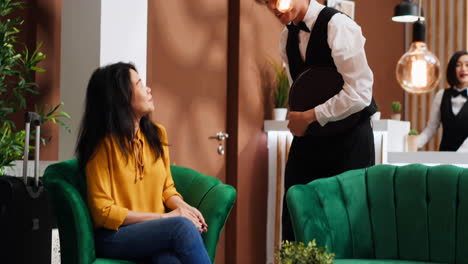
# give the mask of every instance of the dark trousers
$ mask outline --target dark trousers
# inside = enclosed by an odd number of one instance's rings
[[[180,217],[169,218],[153,220],[124,226],[120,227],[117,231],[104,229],[95,230],[95,234],[96,256],[101,257],[115,259],[122,259],[154,264],[162,263],[167,264],[194,263],[192,264],[210,264],[210,259],[204,246],[202,238],[196,227],[190,220]]]
[[[363,168],[371,166],[375,164],[375,155],[373,133],[370,120],[367,116],[357,126],[343,134],[332,136],[315,136],[307,135],[303,137],[294,137],[285,170],[285,193],[283,201],[282,226],[282,240],[295,241],[286,199],[286,194],[290,187],[297,184],[305,184],[317,179],[333,176],[349,170]]]

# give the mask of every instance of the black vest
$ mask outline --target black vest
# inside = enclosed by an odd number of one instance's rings
[[[442,151],[457,151],[458,149],[463,143],[468,136],[468,103],[465,103],[458,114],[456,115],[453,113],[451,99],[452,97],[448,89],[444,93],[442,99],[440,109],[442,128],[443,126],[443,134],[442,139],[439,150]]]
[[[331,67],[336,70],[336,66],[333,59],[331,49],[328,43],[328,23],[335,14],[340,13],[337,9],[325,7],[320,13],[311,32],[310,37],[306,51],[305,62],[302,59],[297,51],[297,47],[286,46],[286,53],[288,58],[290,74],[294,82],[302,72],[303,72],[310,67],[315,66],[322,66]],[[356,119],[356,116],[363,120],[369,117],[377,111],[377,106],[373,98],[372,99],[371,104],[359,112],[355,113],[348,117],[342,120],[334,122],[337,127],[343,124],[343,130],[347,130],[345,123],[350,124],[346,120]],[[308,131],[322,129],[318,122],[314,122],[309,127]],[[319,88],[313,93],[324,93]],[[343,90],[341,86],[340,91]],[[312,86],[311,89],[315,89]]]
[[[337,9],[325,7],[320,13],[310,34],[310,37],[306,51],[305,64],[295,63],[299,61],[303,61],[299,54],[293,53],[290,47],[286,46],[286,51],[288,58],[290,73],[294,81],[300,73],[301,73],[311,66],[329,66],[337,69],[331,54],[331,50],[328,44],[328,23],[335,14],[340,13]]]

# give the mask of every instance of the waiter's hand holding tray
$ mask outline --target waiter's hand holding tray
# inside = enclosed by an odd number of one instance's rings
[[[289,95],[289,110],[292,111],[304,112],[324,103],[342,90],[344,83],[342,76],[337,72],[336,68],[325,66],[313,66],[308,68],[298,76],[296,80],[292,84]],[[335,122],[328,122],[323,128],[318,122],[314,122],[307,127],[306,135],[315,136],[327,136],[340,134],[353,127],[360,121],[360,112],[358,112],[342,120]]]

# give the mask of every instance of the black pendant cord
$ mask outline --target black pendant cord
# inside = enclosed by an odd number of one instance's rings
[[[419,0],[419,5],[418,16],[419,21],[420,20],[422,12],[422,0]],[[427,13],[427,10],[426,11]]]
[[[413,42],[426,42],[426,28],[425,23],[421,20],[422,8],[422,0],[419,0],[418,16],[418,20],[413,24]]]

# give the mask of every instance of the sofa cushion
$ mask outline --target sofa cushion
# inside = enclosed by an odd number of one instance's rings
[[[333,264],[427,264],[432,263],[430,264],[434,264],[437,262],[423,262],[417,261],[397,260],[391,260],[387,259],[383,260],[375,259],[335,259]]]
[[[107,259],[98,258],[92,263],[95,264],[135,264],[135,262],[127,261],[123,260]]]

